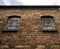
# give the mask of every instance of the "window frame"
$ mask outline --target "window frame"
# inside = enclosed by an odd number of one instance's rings
[[[16,15],[8,16],[8,19],[5,27],[3,28],[3,32],[17,32],[19,30],[15,28],[15,30],[13,29],[10,30],[10,29],[7,29],[9,26],[7,26],[10,23],[8,21],[10,21],[11,18],[13,19],[13,18],[18,18],[19,19],[18,21],[20,21],[20,19],[21,17]],[[14,27],[18,27],[19,28],[17,25],[15,26]],[[10,26],[13,27],[13,26]],[[12,22],[12,21],[11,22]],[[12,25],[12,24],[11,24]]]
[[[45,15],[46,16],[41,16],[41,27],[43,32],[57,32],[55,25],[54,18],[53,16]],[[43,22],[44,24],[43,19],[43,18],[46,19],[46,18],[50,18],[51,20],[49,21],[53,21],[49,23],[52,23],[50,24],[52,28],[52,29],[48,29],[46,26],[47,29],[43,29],[46,27],[44,25],[43,27]],[[53,23],[53,26],[51,24]],[[53,27],[55,28],[54,30]],[[48,27],[49,27],[49,26],[48,25]]]

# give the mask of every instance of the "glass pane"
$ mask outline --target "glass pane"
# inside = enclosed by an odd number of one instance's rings
[[[51,20],[53,19],[45,18],[41,21],[43,21],[43,25],[46,27],[51,27],[53,25],[51,23],[53,22]]]
[[[19,20],[19,18],[10,18],[10,20]]]
[[[16,30],[16,27],[8,27],[8,30]]]
[[[19,23],[19,19],[21,18],[10,18],[8,21],[7,25],[5,29],[10,30],[14,31],[12,30],[18,30]]]
[[[49,18],[45,17],[47,18],[42,18],[42,30],[55,30],[56,29],[54,25],[53,18]]]

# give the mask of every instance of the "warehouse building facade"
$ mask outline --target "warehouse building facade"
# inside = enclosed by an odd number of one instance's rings
[[[24,8],[25,7],[21,8],[19,7],[18,9],[17,7],[15,8],[9,7],[11,8],[5,7],[6,8],[1,7],[0,10],[0,49],[60,49],[60,12],[59,8],[48,8],[50,7],[46,8],[41,8],[43,7],[39,8],[41,7],[33,8],[30,7]]]

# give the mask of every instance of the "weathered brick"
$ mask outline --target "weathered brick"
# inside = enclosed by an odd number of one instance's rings
[[[60,49],[60,45],[51,45],[51,49]]]
[[[35,8],[37,9],[33,8],[35,9],[30,8],[32,9],[28,8],[27,9],[25,8],[9,8],[3,9],[5,8],[0,8],[0,45],[2,49],[6,48],[11,49],[9,48],[16,49],[14,48],[18,49],[16,48],[21,49],[19,48],[28,49],[45,49],[49,47],[51,49],[56,49],[60,48],[59,43],[60,45],[60,11],[58,9],[50,8]],[[41,27],[41,16],[43,16],[44,15],[50,15],[54,17],[55,27],[56,25],[57,31],[58,32],[49,32],[51,33],[47,32],[42,32]],[[9,17],[11,15],[16,15],[21,16],[20,20],[19,31],[15,33],[16,32],[2,32],[4,27],[4,25],[5,27],[7,23],[6,23],[8,19],[8,15]],[[20,46],[22,45],[27,45],[25,46]],[[48,45],[50,46],[45,46]]]
[[[45,45],[38,45],[36,49],[45,49]]]
[[[9,46],[7,45],[1,45],[1,48],[9,48]]]
[[[16,45],[15,48],[25,48],[30,49],[32,47],[28,45]]]

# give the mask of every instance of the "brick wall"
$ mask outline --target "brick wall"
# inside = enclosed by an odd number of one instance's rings
[[[49,8],[51,9],[47,8],[38,8],[34,9],[28,8],[30,9],[26,8],[28,9],[22,8],[9,8],[3,9],[5,8],[0,8],[0,49],[60,49],[60,11],[57,9],[53,9]],[[17,32],[2,32],[4,27],[5,26],[9,15],[16,15],[21,16],[20,21],[19,31]],[[41,16],[43,15],[52,15],[54,18],[55,25],[57,29],[57,32],[49,32],[51,33],[47,32],[42,32],[41,27]]]

